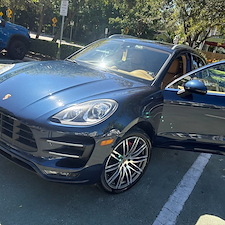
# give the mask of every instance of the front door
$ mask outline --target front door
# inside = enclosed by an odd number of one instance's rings
[[[163,92],[164,101],[163,106],[163,110],[158,131],[159,142],[162,146],[167,147],[187,150],[208,151],[212,152],[225,153],[225,61],[223,61],[206,66],[191,72],[174,81],[168,85]],[[186,94],[179,95],[178,92],[183,89],[186,83],[191,80],[195,80],[197,79],[204,83],[207,89],[207,93],[205,94],[198,92],[197,87],[193,87],[193,89],[185,92]]]

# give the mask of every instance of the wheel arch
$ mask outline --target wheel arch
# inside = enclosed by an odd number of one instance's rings
[[[155,130],[151,123],[149,122],[143,121],[138,123],[132,128],[135,129],[133,128],[138,128],[144,131],[149,137],[151,141],[153,141],[155,134]]]
[[[29,48],[30,46],[30,40],[26,37],[25,36],[16,34],[16,35],[11,36],[10,40],[8,41],[7,48],[10,46],[13,41],[18,40],[19,40],[25,43],[26,47]]]
[[[128,126],[123,130],[122,135],[119,136],[115,142],[114,145],[116,145],[125,135],[134,130],[140,129],[140,130],[144,131],[145,134],[148,135],[149,138],[152,144],[154,142],[154,138],[156,134],[155,128],[153,126],[150,122],[144,121],[138,121],[140,122],[133,123]]]

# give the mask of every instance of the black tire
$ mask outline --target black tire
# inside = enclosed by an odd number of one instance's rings
[[[124,136],[121,141],[117,144],[110,155],[105,162],[103,171],[101,177],[101,187],[106,191],[112,193],[119,193],[123,192],[127,190],[137,183],[144,173],[146,169],[150,159],[151,151],[151,143],[148,135],[144,133],[144,131],[139,129],[135,129]]]
[[[8,54],[9,55],[11,59],[17,59],[22,60],[25,56],[28,50],[25,42],[20,40],[13,40],[10,44],[7,50]]]

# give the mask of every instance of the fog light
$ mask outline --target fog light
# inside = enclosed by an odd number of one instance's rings
[[[47,175],[57,176],[61,176],[73,178],[78,177],[79,175],[78,173],[68,172],[63,172],[51,170],[43,170],[43,172]]]
[[[49,170],[44,170],[44,172],[48,175],[57,175],[68,176],[71,174],[68,172],[60,172]]]

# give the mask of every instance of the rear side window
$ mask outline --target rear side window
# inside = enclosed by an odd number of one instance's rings
[[[192,70],[199,68],[205,65],[205,63],[201,58],[196,55],[193,54],[192,57]]]

